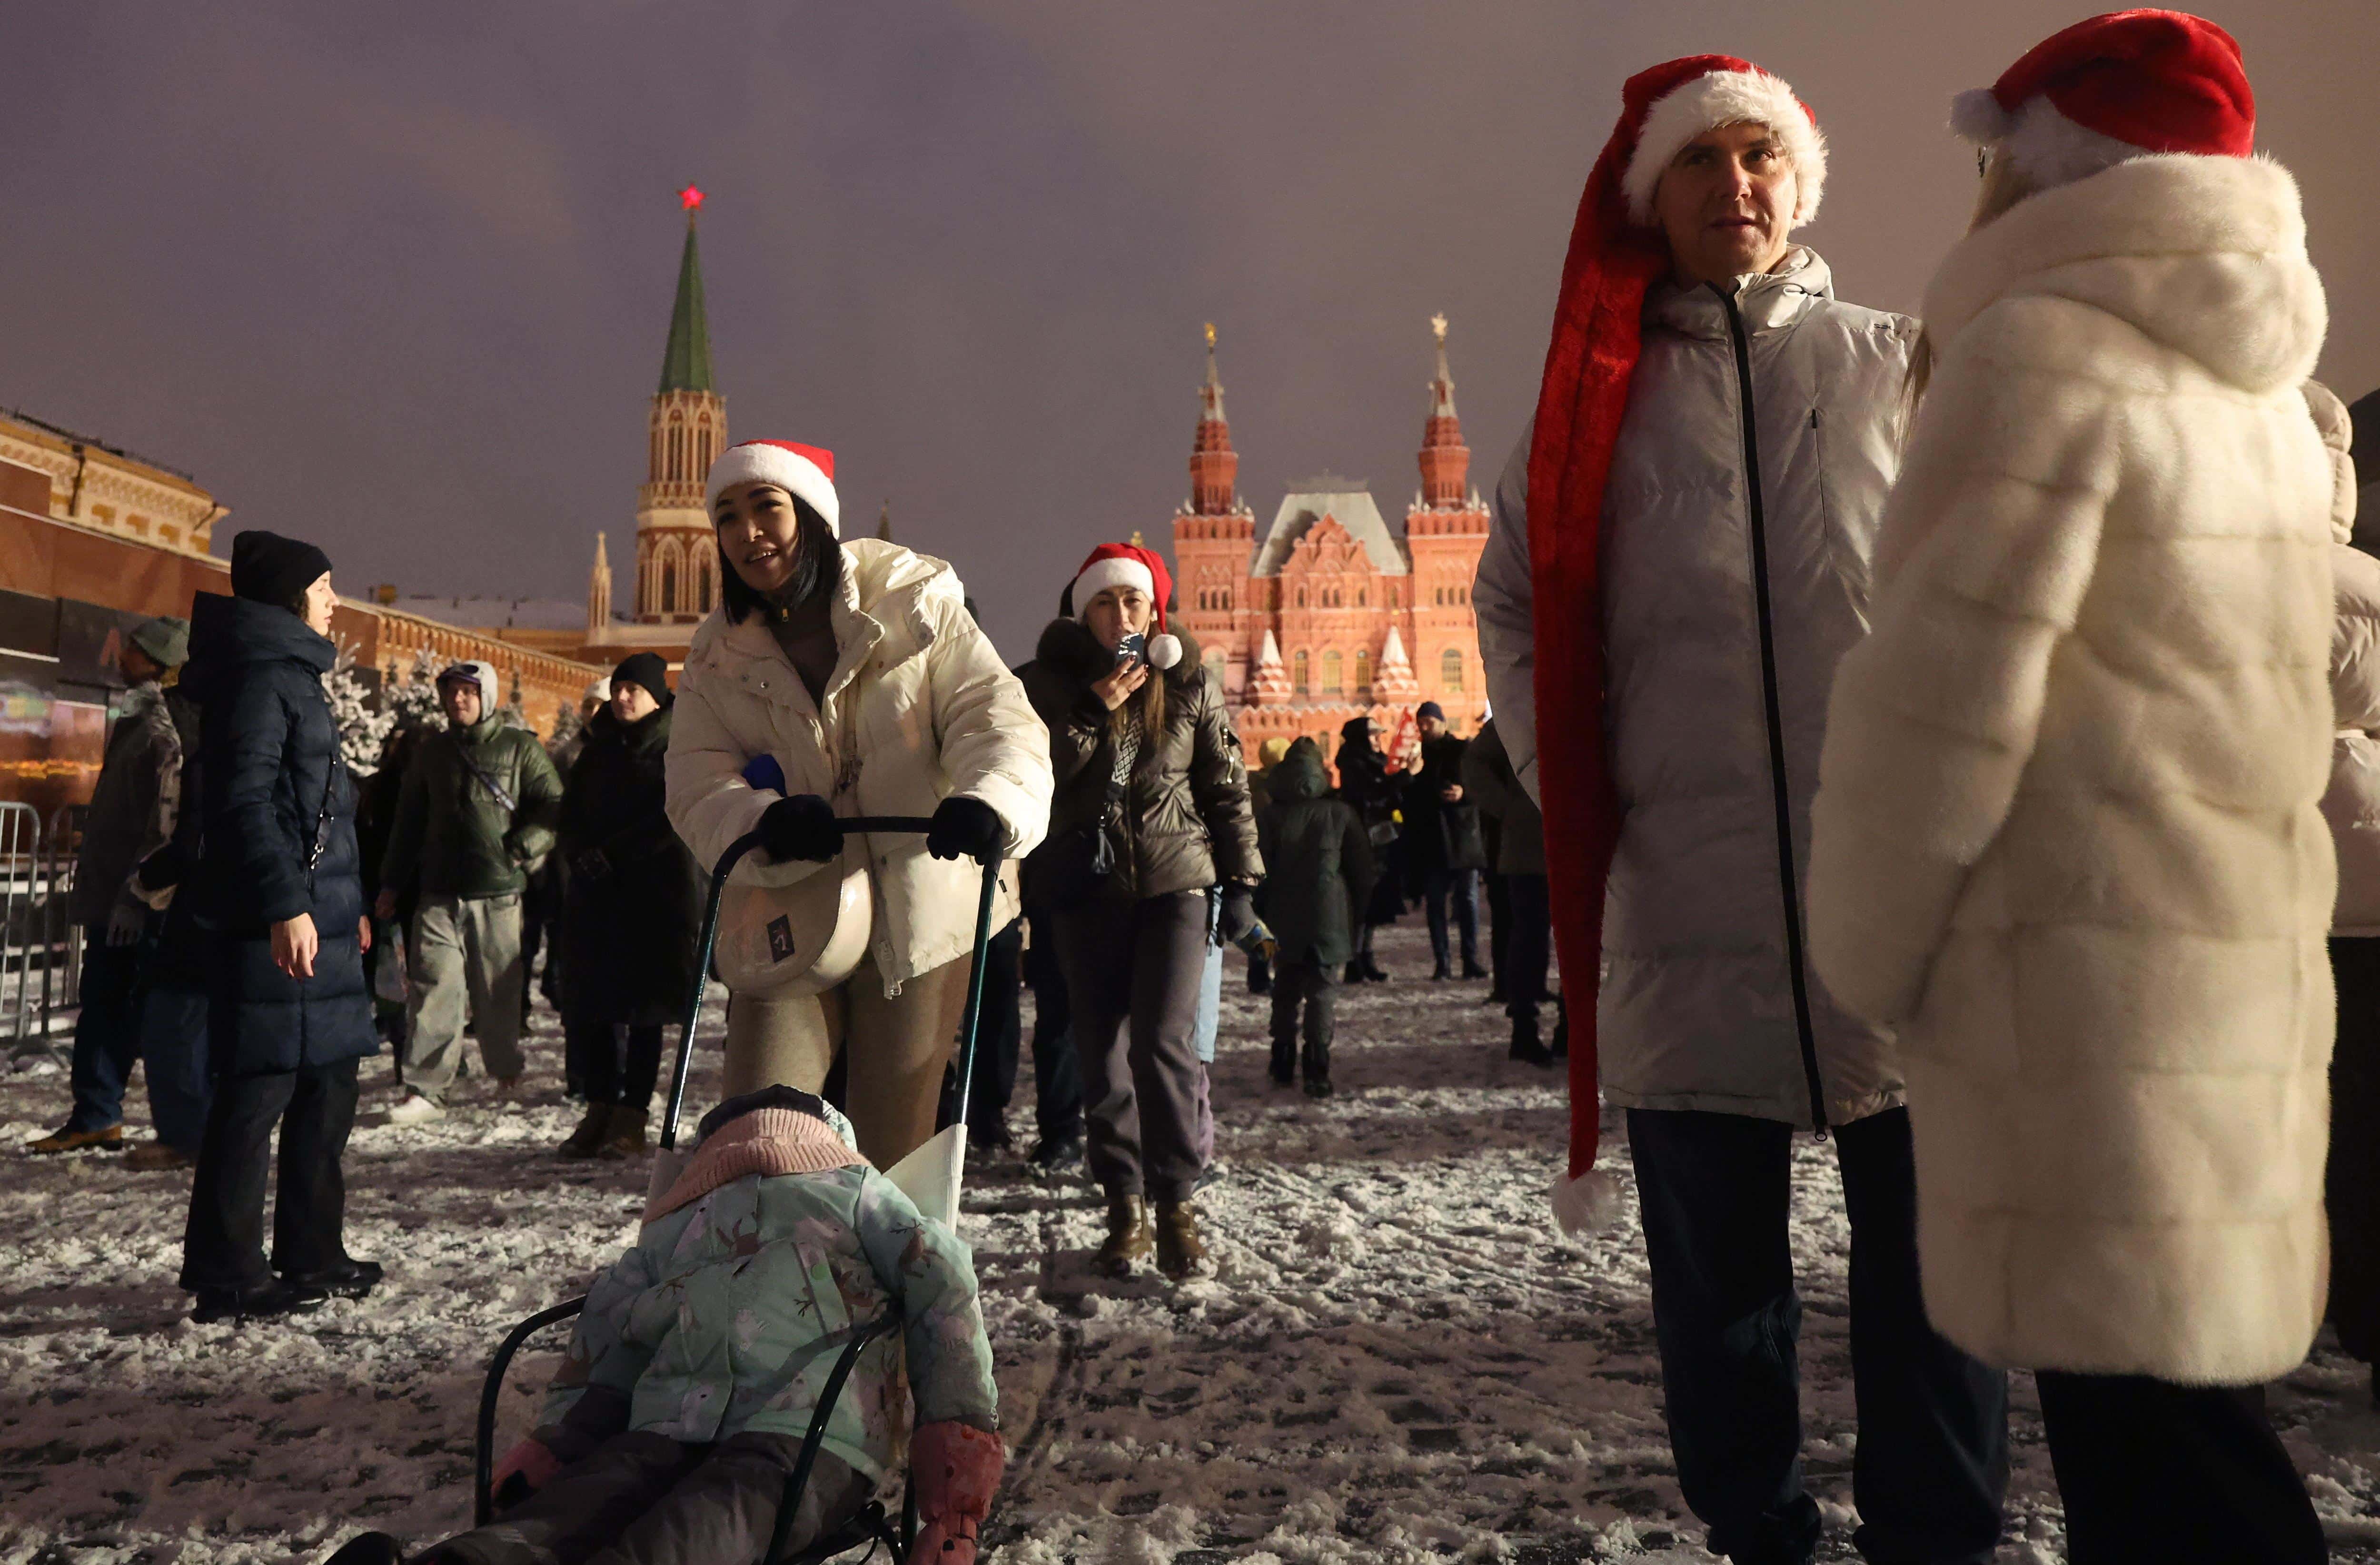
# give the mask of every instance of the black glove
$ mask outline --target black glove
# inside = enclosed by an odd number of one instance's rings
[[[1222,893],[1219,931],[1226,943],[1236,944],[1255,929],[1257,922],[1253,904],[1253,889],[1245,885],[1236,883],[1226,886]]]
[[[844,837],[832,806],[824,799],[812,794],[784,798],[768,807],[758,825],[761,848],[771,861],[830,862],[840,855]]]
[[[1005,824],[993,807],[972,796],[953,795],[944,799],[934,813],[927,837],[929,854],[939,859],[974,858],[982,864],[995,862],[1006,844]]]

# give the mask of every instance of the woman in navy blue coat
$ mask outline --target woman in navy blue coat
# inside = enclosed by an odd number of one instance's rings
[[[330,561],[313,545],[251,529],[234,539],[231,596],[197,595],[185,684],[200,705],[203,843],[197,871],[179,895],[193,896],[209,940],[209,1042],[214,1090],[186,1231],[181,1285],[197,1295],[197,1321],[271,1316],[319,1307],[331,1292],[359,1298],[380,1280],[379,1266],[349,1258],[343,1245],[343,1155],[356,1110],[358,1060],[379,1049],[361,960],[368,939],[354,822],[355,791],[321,678],[332,668]],[[271,1264],[263,1249],[263,1213],[272,1133],[282,1132]]]

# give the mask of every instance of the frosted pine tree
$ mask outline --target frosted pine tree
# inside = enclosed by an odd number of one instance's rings
[[[342,755],[351,771],[359,778],[376,771],[383,743],[395,720],[357,672],[354,645],[342,641],[337,648],[333,670],[322,676],[322,685],[341,736]]]

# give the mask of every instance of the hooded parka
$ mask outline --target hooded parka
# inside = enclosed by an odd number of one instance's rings
[[[947,563],[880,540],[843,540],[843,573],[830,616],[839,657],[818,704],[759,613],[735,624],[718,609],[698,629],[680,676],[665,766],[668,815],[705,873],[781,796],[745,780],[745,766],[763,754],[778,761],[789,794],[821,795],[843,816],[931,816],[945,796],[979,798],[1002,817],[1006,857],[1028,855],[1046,831],[1051,786],[1047,736],[1017,682],[965,609],[959,577]],[[888,989],[971,952],[981,872],[971,861],[930,858],[922,833],[871,837],[867,859],[874,895],[869,950]],[[735,870],[735,882],[786,886],[833,867],[808,862],[770,863],[752,854]],[[1003,890],[992,927],[1016,916],[1014,894]]]
[[[212,1065],[221,1074],[246,1075],[294,1071],[378,1052],[362,965],[358,927],[364,910],[353,817],[355,791],[321,678],[333,668],[335,648],[286,608],[201,592],[192,607],[191,656],[181,683],[200,706],[201,852],[195,879],[196,914],[212,938],[210,990],[218,1007]],[[311,978],[294,979],[273,964],[271,925],[310,914],[321,943]]]
[[[185,740],[196,736],[196,713],[179,685],[168,692],[153,678],[130,686],[108,737],[102,769],[87,812],[68,912],[73,922],[89,927],[105,924],[116,904],[147,903],[130,884],[134,869],[172,840],[180,811]]]
[[[664,765],[674,710],[666,705],[632,724],[621,722],[607,703],[587,724],[565,784],[558,835],[558,855],[566,880],[559,928],[560,1008],[574,1025],[659,1025],[682,1022],[694,980],[704,894],[702,874],[666,816]]]
[[[407,899],[415,894],[471,900],[521,894],[528,887],[528,869],[552,849],[562,796],[562,783],[542,744],[534,734],[509,723],[496,701],[494,669],[476,662],[483,715],[468,729],[446,727],[424,736],[407,768],[379,879]]]
[[[1101,897],[1127,902],[1237,880],[1252,885],[1263,876],[1243,758],[1217,682],[1205,672],[1196,644],[1177,629],[1184,649],[1178,663],[1158,675],[1165,681],[1165,733],[1144,739],[1133,768],[1113,847],[1115,867]],[[1024,679],[1033,707],[1047,728],[1057,787],[1050,816],[1052,835],[1098,823],[1104,815],[1115,753],[1109,711],[1089,686],[1114,667],[1114,656],[1084,624],[1062,618],[1046,626]]]
[[[1257,910],[1277,940],[1281,960],[1287,963],[1309,962],[1332,971],[1352,958],[1360,911],[1366,905],[1377,872],[1368,835],[1354,807],[1329,793],[1321,752],[1310,739],[1301,739],[1266,773],[1270,798],[1257,819],[1259,844],[1269,873],[1257,899]]]
[[[1952,249],[1928,289],[1925,316],[1939,357],[1880,536],[1875,635],[1842,661],[1827,738],[1810,885],[1813,957],[1843,1003],[1900,1030],[1914,1146],[1926,1313],[1944,1336],[1988,1363],[2211,1385],[2266,1382],[2299,1365],[2325,1312],[2324,1171],[2334,993],[2325,943],[2336,892],[2331,840],[2318,806],[2331,774],[2332,474],[2299,388],[2318,355],[2326,318],[2293,182],[2277,165],[2241,158],[2146,154],[2022,200]]]
[[[1642,346],[1604,497],[1602,598],[1612,773],[1623,814],[1608,887],[1597,1027],[1603,1095],[1610,1106],[1733,1113],[1806,1126],[1851,1122],[1900,1104],[1902,1086],[1889,1034],[1839,1009],[1806,967],[1801,893],[1828,694],[1837,661],[1864,635],[1874,529],[1896,469],[1897,419],[1916,323],[1835,300],[1825,261],[1798,247],[1780,272],[1738,278],[1736,291],[1659,283],[1646,298]],[[1499,484],[1474,598],[1493,710],[1515,774],[1534,799],[1537,775],[1524,433]]]

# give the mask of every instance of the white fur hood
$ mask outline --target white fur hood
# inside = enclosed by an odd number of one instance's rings
[[[1956,246],[1925,295],[1925,319],[1936,340],[1948,343],[1993,303],[2021,297],[2063,298],[2115,315],[2153,342],[2188,356],[2215,377],[2245,393],[2268,394],[2310,376],[2326,329],[2326,308],[2319,278],[2308,260],[2299,189],[2288,171],[2266,160],[2169,154],[2131,159],[2089,177],[2033,196]]]

